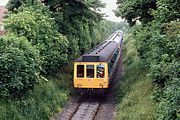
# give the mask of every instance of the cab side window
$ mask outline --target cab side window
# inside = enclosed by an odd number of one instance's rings
[[[87,77],[88,78],[94,78],[94,65],[87,65],[86,67],[87,71],[86,69]]]
[[[77,77],[79,78],[83,78],[84,76],[84,65],[77,65]]]
[[[96,72],[97,70],[97,74],[96,77],[99,78],[104,78],[105,76],[105,66],[100,64],[99,66],[98,64],[96,70],[97,68]]]

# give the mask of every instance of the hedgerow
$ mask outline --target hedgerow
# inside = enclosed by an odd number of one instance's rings
[[[33,88],[34,85],[38,82],[40,69],[40,62],[39,55],[38,51],[34,49],[30,43],[23,37],[19,37],[12,35],[7,35],[9,36],[0,37],[0,95],[1,97],[20,96],[24,94],[27,91]]]
[[[179,59],[180,51],[179,53],[180,43],[180,37],[179,28],[180,22],[178,21],[172,21],[168,23],[161,23],[157,24],[158,22],[156,21],[152,21],[148,26],[138,27],[139,29],[136,28],[134,36],[136,39],[138,52],[145,64],[149,71],[148,77],[157,85],[157,92],[155,92],[154,97],[155,99],[159,104],[157,108],[157,118],[155,119],[165,120],[174,119],[172,120],[178,119],[179,110],[180,106],[180,98],[179,94],[180,90],[179,88],[180,84],[179,74],[180,76],[179,70],[180,66]]]
[[[52,17],[51,19],[50,13],[47,7],[39,3],[40,4],[36,4],[29,6],[25,6],[27,5],[22,6],[19,9],[17,13],[10,13],[5,21],[5,27],[8,32],[12,32],[17,35],[19,36],[23,36],[27,38],[29,42],[31,42],[33,46],[35,46],[40,52],[42,63],[42,72],[46,74],[57,71],[64,63],[67,63],[68,57],[67,52],[68,42],[65,36],[64,36],[59,33],[58,34],[57,28],[53,19]]]
[[[179,11],[180,13],[180,4],[175,0],[144,0],[140,1],[136,0],[136,2],[133,1],[123,0],[123,4],[119,5],[119,11],[127,20],[130,19],[130,23],[135,23],[135,19],[138,19],[141,23],[140,25],[136,25],[133,29],[134,29],[133,35],[136,40],[136,44],[139,55],[142,60],[149,71],[148,76],[153,83],[157,86],[157,90],[155,92],[154,97],[158,104],[156,113],[157,114],[155,119],[160,120],[174,120],[179,119],[180,115],[180,88],[179,90],[180,82],[180,69],[179,71],[180,65],[179,59],[180,53],[180,22],[179,20],[180,16]],[[126,10],[122,5],[126,8],[128,7],[132,10]],[[145,23],[143,18],[147,19]],[[143,12],[136,12],[141,11]],[[146,13],[148,14],[141,14]],[[125,15],[124,13],[125,10]]]

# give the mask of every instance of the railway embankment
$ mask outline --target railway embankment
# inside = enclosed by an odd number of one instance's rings
[[[154,87],[151,82],[147,79],[146,74],[146,70],[141,62],[141,61],[136,50],[135,43],[134,39],[132,37],[130,33],[129,35],[125,37],[123,52],[123,76],[119,83],[119,86],[117,90],[116,103],[117,104],[116,109],[116,119],[119,120],[153,120],[154,118],[155,110],[155,106],[156,106],[152,98]]]
[[[62,74],[57,73],[57,74],[50,76],[46,77],[46,82],[45,80],[41,80],[41,82],[35,86],[33,90],[29,91],[28,95],[23,96],[20,98],[12,98],[10,99],[0,98],[0,120],[47,120],[53,115],[58,112],[62,110],[62,107],[67,103],[69,96],[68,98],[68,93],[69,93],[67,89],[68,82],[70,76],[69,74],[61,73]],[[66,80],[68,81],[64,81],[65,80]]]

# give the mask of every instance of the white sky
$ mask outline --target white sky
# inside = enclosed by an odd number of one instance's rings
[[[106,18],[106,19],[111,21],[118,22],[122,21],[123,20],[119,17],[116,17],[113,11],[111,10],[116,10],[117,7],[116,2],[118,0],[100,0],[104,3],[106,3],[106,8],[101,9],[102,14],[103,13],[107,13],[105,14],[109,16],[104,18]]]
[[[8,0],[0,0],[0,6],[5,6],[7,4]]]
[[[117,8],[116,1],[118,0],[100,0],[104,3],[106,3],[106,7],[102,9],[101,8],[101,12],[106,14],[108,17],[105,17],[106,19],[111,21],[118,22],[122,21],[122,19],[115,16],[115,15],[112,10],[115,10]],[[8,0],[0,0],[0,6],[3,6],[1,5],[5,6],[7,4]]]

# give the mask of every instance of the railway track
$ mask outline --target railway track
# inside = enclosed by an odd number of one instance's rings
[[[73,98],[73,96],[67,105],[63,110],[61,113],[59,113],[52,118],[50,119],[53,120],[113,120],[115,117],[115,105],[114,100],[115,102],[115,96],[114,92],[118,81],[121,77],[123,72],[122,70],[123,70],[121,66],[122,66],[122,61],[120,61],[120,63],[117,69],[116,68],[117,73],[114,75],[113,86],[109,91],[108,95],[104,97],[97,96],[99,97],[95,98],[88,96],[83,96],[79,98]]]
[[[63,111],[63,112],[60,113],[62,114],[57,115],[56,118],[50,119],[53,120],[95,120],[95,119],[100,107],[100,103],[99,101],[89,100],[81,101],[75,100],[71,100],[73,101],[70,101],[68,105]]]
[[[99,108],[100,104],[99,102],[95,102],[91,103],[87,102],[84,102],[80,104],[78,108],[74,113],[70,119],[68,120],[94,120]]]

